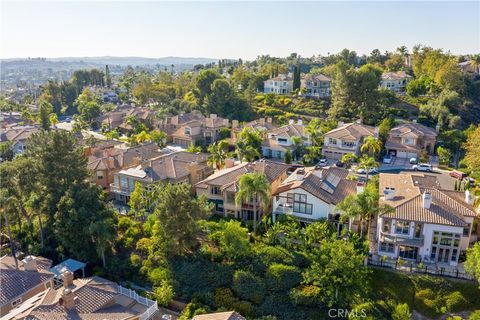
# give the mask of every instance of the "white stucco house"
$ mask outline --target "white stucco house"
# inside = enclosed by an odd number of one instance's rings
[[[293,78],[288,75],[287,75],[282,74],[264,81],[264,93],[266,94],[270,93],[281,94],[289,94],[292,92],[293,88]]]
[[[311,145],[308,136],[305,132],[305,127],[302,120],[298,120],[296,123],[294,120],[290,120],[289,124],[267,131],[266,136],[262,144],[262,155],[267,158],[280,159],[285,159],[285,153],[289,150],[293,153],[295,149],[295,146],[292,140],[292,137],[301,137],[304,146],[308,146]]]
[[[402,93],[406,91],[406,87],[413,77],[409,75],[404,71],[400,71],[396,72],[387,72],[382,74],[380,87],[385,88],[398,93]]]
[[[380,184],[381,202],[392,207],[392,210],[379,216],[377,222],[377,243],[373,254],[395,259],[400,258],[405,260],[430,263],[437,263],[454,266],[458,264],[460,253],[465,251],[471,242],[476,241],[476,231],[472,230],[473,222],[477,215],[473,207],[474,196],[470,193],[440,189],[436,177],[419,174],[389,174],[381,173],[380,178]]]

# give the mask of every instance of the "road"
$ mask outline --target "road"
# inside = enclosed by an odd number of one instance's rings
[[[56,126],[58,129],[62,129],[68,131],[72,131],[74,122],[74,120],[70,121],[72,122],[61,122],[56,125]],[[103,135],[97,132],[90,130],[83,130],[82,133],[94,136],[97,139],[103,140],[107,140],[107,138]]]

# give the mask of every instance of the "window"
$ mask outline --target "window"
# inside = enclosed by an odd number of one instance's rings
[[[231,192],[228,192],[227,195],[227,203],[235,203],[235,194]]]
[[[466,226],[463,230],[463,235],[464,237],[468,237],[470,232],[470,224],[468,224],[467,227]]]
[[[212,194],[217,195],[221,194],[221,192],[220,187],[216,186],[212,186],[211,191]]]
[[[416,223],[415,224],[415,236],[416,238],[420,238],[422,234],[422,224]]]
[[[399,256],[405,259],[409,259],[414,260],[417,258],[418,252],[418,248],[414,247],[406,246],[400,246],[399,249]]]
[[[381,242],[380,245],[380,251],[384,252],[393,253],[394,251],[394,244],[392,243]]]
[[[184,132],[185,135],[190,135],[191,133],[191,129],[189,127],[185,127]]]
[[[436,231],[434,231],[433,236],[430,258],[433,261],[445,262],[458,260],[458,250],[460,243],[460,234],[447,233]]]
[[[51,288],[51,282],[50,281],[45,283],[45,288],[47,289]]]
[[[383,232],[386,233],[390,233],[391,221],[390,219],[384,219],[383,222]]]
[[[125,176],[121,176],[120,179],[122,189],[123,188],[127,188],[128,184],[127,178]]]
[[[276,140],[280,143],[282,143],[286,144],[287,143],[287,139],[285,138],[279,138]]]
[[[293,204],[293,211],[297,213],[306,214],[312,215],[313,211],[313,205],[308,203],[307,202],[307,195],[303,194],[293,193],[288,193],[287,196],[287,203],[289,204]]]
[[[342,146],[344,147],[351,148],[355,147],[355,142],[349,141],[342,141]]]
[[[406,221],[397,220],[396,222],[395,229],[395,233],[398,234],[408,235],[409,234],[410,222]]]
[[[334,145],[338,144],[337,143],[337,140],[332,138],[329,138],[329,144]]]
[[[22,300],[21,296],[20,298],[16,299],[17,300],[12,301],[11,305],[13,306],[11,307],[15,307],[21,304]]]

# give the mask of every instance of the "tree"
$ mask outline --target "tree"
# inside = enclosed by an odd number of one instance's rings
[[[208,70],[202,70],[199,74],[195,80],[195,85],[196,89],[195,92],[197,96],[198,96],[200,100],[200,104],[202,104],[204,98],[211,93],[212,87],[213,82],[217,79],[221,78],[220,74],[219,74],[215,71],[211,69],[206,69]]]
[[[321,302],[330,307],[335,306],[348,307],[356,297],[365,295],[368,290],[368,286],[367,277],[369,273],[368,269],[364,264],[365,255],[357,250],[352,242],[341,240],[323,240],[318,248],[314,248],[310,256],[311,260],[310,266],[303,274],[303,283],[315,285],[320,288],[322,294],[320,296]]]
[[[293,75],[293,91],[299,90],[301,85],[301,73],[299,64],[294,66]]]
[[[230,221],[221,223],[221,230],[216,233],[217,235],[212,234],[213,237],[218,237],[221,250],[228,258],[233,259],[242,258],[247,257],[250,252],[250,245],[248,239],[248,229],[242,227],[239,221],[230,220]]]
[[[368,182],[369,175],[369,171],[371,168],[375,168],[377,167],[377,163],[374,158],[368,156],[364,154],[360,159],[360,161],[358,167],[360,169],[364,169],[366,174],[366,179]]]
[[[96,247],[97,254],[101,257],[103,266],[105,269],[107,266],[105,254],[108,249],[111,248],[114,239],[116,235],[114,228],[114,221],[110,218],[109,218],[92,223],[89,227],[89,231],[91,235],[92,243],[94,243]]]
[[[228,148],[229,144],[226,140],[222,140],[210,145],[208,148],[208,152],[210,153],[209,157],[207,161],[209,165],[217,169],[222,169],[225,164],[225,160],[228,156]]]
[[[392,320],[410,320],[412,316],[412,314],[410,311],[408,304],[404,303],[402,304],[397,304],[393,313],[392,314]]]
[[[115,111],[116,106],[114,104],[110,103],[104,103],[106,104],[101,105],[101,111],[105,114],[107,115],[108,123],[108,129],[111,130],[111,121],[110,114],[114,109]]]
[[[242,163],[244,160],[248,161],[252,161],[256,158],[260,156],[261,152],[262,139],[258,133],[252,130],[248,127],[245,127],[238,136],[236,147],[236,153],[238,158]]]
[[[190,144],[186,150],[188,152],[193,153],[197,153],[202,152],[202,150],[201,146],[196,146],[195,144],[191,143]]]
[[[95,120],[100,116],[101,112],[101,108],[99,102],[99,97],[87,87],[83,91],[78,97],[75,101],[78,110],[80,115],[80,118],[90,125],[92,125]]]
[[[465,270],[470,274],[476,278],[478,283],[480,283],[480,243],[477,242],[473,247],[468,249],[467,252],[467,258],[465,262]]]
[[[347,153],[342,156],[341,162],[344,163],[347,168],[354,162],[356,161],[357,157],[352,153]]]
[[[166,145],[167,134],[164,132],[157,129],[150,131],[150,137],[152,141],[156,143],[159,148],[164,148]]]
[[[14,155],[12,147],[12,143],[11,141],[7,141],[5,142],[1,142],[0,145],[0,155],[1,161],[11,161],[14,157]]]
[[[479,126],[473,130],[469,133],[467,137],[467,141],[464,143],[463,147],[466,151],[464,160],[467,165],[469,169],[475,172],[480,172],[480,156],[479,158],[480,152],[480,126]]]
[[[50,130],[51,123],[50,122],[50,115],[53,111],[53,106],[49,103],[44,101],[40,103],[39,110],[39,121],[42,129],[45,130]]]
[[[320,147],[323,143],[323,135],[321,129],[321,122],[319,118],[314,118],[314,119],[310,121],[308,125],[305,127],[305,131],[307,134],[310,142],[313,147]]]
[[[362,153],[366,154],[371,157],[375,158],[380,152],[382,149],[382,142],[378,139],[373,136],[367,136],[363,141],[362,145],[360,149]]]
[[[291,149],[287,149],[287,151],[285,153],[285,164],[291,164],[292,162],[292,154],[290,150]]]
[[[480,74],[480,54],[477,54],[473,55],[470,61],[471,64],[473,69],[479,74]]]
[[[49,121],[55,128],[56,126],[59,122],[57,114],[53,113],[51,113],[49,117]]]
[[[105,83],[108,88],[110,88],[112,84],[111,76],[110,74],[109,67],[107,64],[105,67]]]
[[[440,163],[448,166],[450,163],[451,155],[452,157],[450,150],[447,149],[441,146],[438,146],[437,149],[437,155],[438,153]]]
[[[235,197],[235,202],[237,206],[241,206],[242,202],[253,202],[253,223],[254,233],[256,233],[258,216],[261,211],[258,206],[260,205],[260,209],[266,209],[270,205],[271,193],[271,189],[270,184],[265,175],[261,173],[253,172],[255,173],[248,173],[241,176],[238,182],[238,190]]]

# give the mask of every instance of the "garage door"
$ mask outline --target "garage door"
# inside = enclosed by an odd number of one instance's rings
[[[403,151],[397,151],[397,158],[407,158],[407,152]]]
[[[415,152],[409,152],[407,153],[408,157],[409,158],[417,158],[417,153]]]

